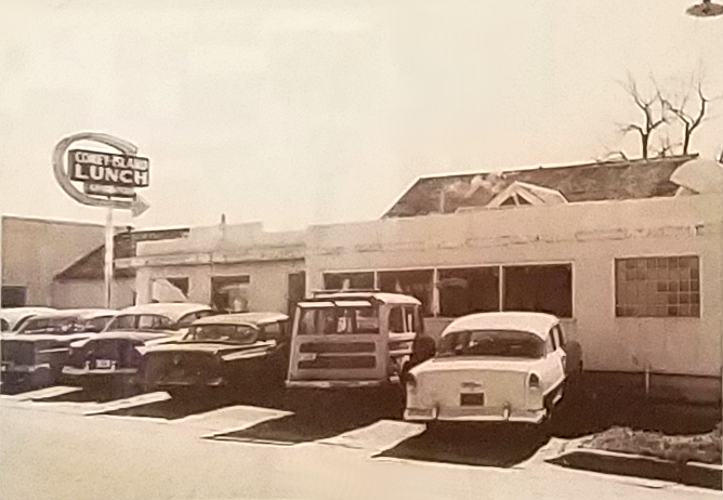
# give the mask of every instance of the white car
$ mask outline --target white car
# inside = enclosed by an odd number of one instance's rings
[[[456,319],[443,331],[435,356],[412,368],[405,377],[407,396],[404,418],[409,421],[428,422],[502,421],[507,422],[541,423],[549,416],[557,403],[561,400],[568,375],[580,373],[582,367],[580,346],[574,342],[567,342],[557,317],[548,314],[525,312],[476,313]]]
[[[56,309],[47,307],[17,307],[13,308],[2,308],[0,311],[0,330],[4,333],[17,332],[24,324],[27,320],[39,314],[53,313]]]

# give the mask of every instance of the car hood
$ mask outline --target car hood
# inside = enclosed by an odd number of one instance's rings
[[[18,334],[2,335],[1,340],[6,341],[37,342],[46,342],[50,341],[55,342],[68,343],[85,339],[94,334],[90,333],[81,333],[60,335],[46,334],[31,334],[33,335]]]
[[[174,339],[173,335],[169,332],[125,331],[112,331],[96,334],[91,337],[86,336],[72,343],[72,347],[77,348],[82,347],[95,340],[125,340],[134,341],[140,343],[151,343],[161,341],[168,341]]]
[[[467,357],[449,357],[433,358],[422,363],[411,370],[411,373],[415,375],[425,373],[478,370],[501,371],[526,371],[538,368],[541,363],[542,359],[488,357],[484,356],[471,356]]]

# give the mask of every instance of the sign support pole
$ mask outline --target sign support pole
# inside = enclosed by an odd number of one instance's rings
[[[112,308],[112,293],[113,271],[114,247],[113,207],[108,206],[106,209],[105,239],[104,272],[104,287],[105,307],[109,309]]]

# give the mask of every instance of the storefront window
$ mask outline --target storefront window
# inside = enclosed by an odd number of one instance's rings
[[[535,265],[503,266],[504,292],[503,309],[509,311],[525,311],[546,312],[561,317],[572,317],[572,266],[568,264],[555,264],[551,265]]]
[[[444,269],[439,271],[439,280],[437,284],[440,297],[440,315],[446,317],[456,317],[478,312],[499,311],[499,266],[489,267]]]
[[[233,313],[247,312],[249,309],[249,294],[250,276],[246,275],[232,276],[212,277],[211,281],[212,287],[212,305],[218,312]]]
[[[329,290],[354,289],[372,289],[374,286],[374,272],[355,272],[337,273],[333,272],[331,273],[324,273],[324,289]]]
[[[425,316],[431,316],[433,313],[432,307],[433,293],[433,270],[427,270],[384,271],[379,273],[378,277],[379,281],[379,287],[383,292],[401,293],[413,296],[422,302],[422,311]]]

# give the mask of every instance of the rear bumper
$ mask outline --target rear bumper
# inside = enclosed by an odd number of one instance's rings
[[[211,379],[204,381],[167,381],[147,382],[147,387],[157,390],[167,390],[189,388],[214,388],[226,386],[226,381],[220,377],[215,379]]]
[[[4,383],[11,384],[29,384],[33,386],[38,385],[46,385],[54,382],[51,367],[49,363],[45,363],[36,365],[21,365],[15,364],[11,365],[3,363],[0,369],[0,378]]]
[[[381,387],[389,385],[391,382],[388,380],[323,380],[325,381],[313,380],[301,381],[295,380],[291,381],[287,380],[285,383],[287,389],[344,389],[367,388]]]
[[[408,421],[417,422],[430,422],[434,421],[453,422],[515,422],[537,424],[542,422],[547,414],[547,410],[543,409],[531,410],[510,409],[494,407],[486,408],[406,408],[404,412],[404,419]]]
[[[68,366],[62,368],[61,379],[62,381],[71,385],[77,385],[81,386],[112,381],[124,383],[135,383],[138,370],[135,368],[125,368],[112,370],[110,369],[99,369],[79,368]]]
[[[19,364],[9,365],[4,363],[0,366],[0,370],[3,375],[8,374],[31,374],[39,371],[51,369],[49,363],[40,364],[36,365],[17,365]]]

